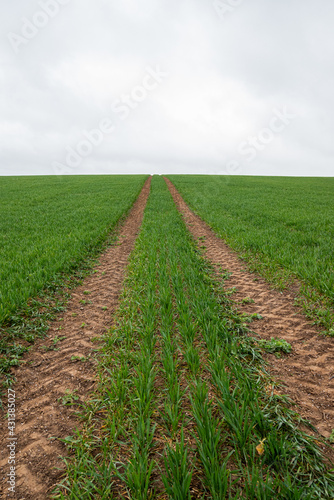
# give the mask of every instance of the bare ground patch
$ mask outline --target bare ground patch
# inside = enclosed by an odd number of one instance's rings
[[[59,441],[51,437],[62,439],[72,434],[78,423],[74,407],[63,405],[69,398],[74,397],[76,403],[80,403],[95,386],[94,347],[93,339],[97,338],[111,326],[113,313],[117,307],[128,259],[140,228],[150,188],[150,179],[148,179],[123,226],[119,229],[119,240],[116,245],[108,248],[101,256],[95,272],[86,278],[83,284],[73,292],[66,312],[59,316],[58,320],[52,323],[46,339],[39,340],[25,357],[23,363],[13,371],[17,380],[13,387],[16,394],[16,492],[11,498],[43,500],[49,497],[53,488],[60,480],[65,466],[59,457],[67,455],[66,447]],[[1,416],[2,422],[0,437],[1,446],[0,469],[2,474],[1,497],[7,499],[8,487],[6,475],[9,471],[8,459],[9,453],[7,446],[8,436],[7,422],[4,411]],[[6,409],[7,400],[3,400]]]
[[[292,345],[292,353],[279,359],[272,354],[264,355],[270,364],[270,372],[277,380],[282,382],[285,391],[297,405],[297,411],[314,425],[320,434],[325,437],[329,437],[334,426],[334,343],[331,339],[319,335],[320,331],[307,320],[299,308],[294,305],[296,291],[292,288],[283,292],[271,289],[267,282],[262,278],[246,270],[246,266],[236,253],[227,246],[223,240],[216,236],[209,226],[191,211],[171,182],[165,179],[177,206],[183,216],[189,230],[196,239],[202,238],[200,245],[206,246],[205,255],[213,264],[229,271],[232,275],[227,283],[229,287],[237,289],[232,298],[237,302],[247,297],[254,300],[254,303],[239,304],[238,308],[241,312],[260,314],[264,319],[252,322],[251,328],[254,332],[263,338],[279,337],[284,339]]]

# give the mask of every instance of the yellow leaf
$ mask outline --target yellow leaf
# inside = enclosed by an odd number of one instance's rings
[[[257,451],[259,455],[262,455],[264,452],[264,441],[267,439],[265,438],[262,440],[261,440],[259,444],[256,448]]]

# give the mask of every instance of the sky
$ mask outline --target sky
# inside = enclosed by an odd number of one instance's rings
[[[125,0],[15,0],[0,3],[0,175],[43,175],[170,173],[241,175],[334,176],[334,128],[334,0]]]

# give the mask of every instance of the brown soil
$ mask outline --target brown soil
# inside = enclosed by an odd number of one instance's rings
[[[319,335],[319,330],[308,321],[298,307],[294,306],[296,291],[292,289],[281,292],[271,289],[267,282],[259,276],[246,270],[246,265],[237,255],[223,240],[215,235],[208,225],[191,211],[173,185],[169,180],[165,179],[177,206],[183,216],[189,230],[195,238],[206,238],[200,245],[205,245],[207,258],[213,263],[233,273],[228,282],[229,287],[236,287],[237,291],[233,294],[233,298],[236,302],[247,297],[254,299],[254,303],[237,306],[241,312],[250,313],[257,313],[263,316],[262,320],[254,321],[251,326],[252,330],[263,338],[279,337],[284,339],[292,345],[292,354],[284,355],[279,359],[269,353],[266,358],[270,364],[269,369],[271,374],[284,385],[284,393],[289,395],[297,405],[296,409],[302,416],[310,421],[322,436],[329,437],[334,426],[334,343],[332,339]]]
[[[79,404],[95,386],[94,347],[93,339],[97,338],[111,326],[113,313],[117,307],[128,259],[141,225],[143,214],[150,188],[150,177],[145,184],[127,219],[119,231],[119,242],[115,246],[109,247],[101,257],[94,273],[85,279],[84,283],[73,292],[67,311],[55,322],[50,325],[48,338],[38,342],[24,359],[24,363],[14,371],[16,382],[14,388],[16,396],[16,493],[11,498],[41,500],[49,498],[54,487],[61,480],[64,464],[60,457],[67,455],[66,447],[59,441],[53,437],[62,439],[73,434],[74,429],[78,426],[78,419],[75,414],[76,410],[69,406],[64,406],[59,400],[68,391],[75,392]],[[8,492],[7,475],[9,471],[8,459],[9,453],[7,446],[9,434],[7,427],[7,421],[2,413],[3,424],[0,433],[1,449],[0,466],[3,479],[0,491],[0,497],[7,498]],[[57,343],[58,350],[46,351],[54,346],[52,338],[66,336],[65,340]],[[85,362],[72,360],[73,356],[88,358]],[[4,401],[4,409],[8,402]]]

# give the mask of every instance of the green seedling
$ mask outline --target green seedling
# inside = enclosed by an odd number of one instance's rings
[[[60,342],[66,339],[66,336],[61,337],[55,336],[56,337],[52,340],[53,344],[54,345],[49,346],[43,345],[45,346],[41,346],[41,350],[42,349],[46,351],[59,351],[59,348],[56,347],[58,342]]]
[[[63,336],[59,337],[56,335],[53,340],[53,344],[56,345],[57,343],[62,341],[66,339],[66,336]]]
[[[164,459],[166,474],[162,476],[162,480],[169,498],[176,500],[191,500],[190,486],[193,473],[193,469],[189,463],[188,458],[188,451],[184,441],[184,435],[182,431],[180,442],[176,443],[175,447],[167,446],[166,454]]]
[[[56,347],[51,345],[51,346],[42,345],[41,347],[40,345],[40,349],[42,349],[47,352],[52,351],[59,351],[60,349],[61,348],[56,348]]]
[[[72,392],[68,389],[67,389],[62,397],[58,398],[58,401],[62,403],[62,404],[66,406],[70,406],[74,404],[79,400],[79,396],[77,395],[76,394],[77,390],[75,390]]]
[[[209,490],[213,498],[225,498],[228,490],[229,472],[226,467],[229,456],[222,461],[220,451],[224,439],[221,422],[213,417],[212,410],[208,397],[208,388],[204,383],[198,382],[194,390],[191,400],[194,417],[196,424],[196,433],[194,436],[198,447],[200,459],[205,472],[206,480]]]
[[[73,362],[78,362],[76,361],[83,362],[87,361],[88,358],[84,356],[75,355],[71,356],[71,358],[72,363]]]
[[[246,298],[241,299],[239,303],[242,304],[250,304],[255,302],[252,298],[248,297],[244,297]]]
[[[196,377],[199,371],[200,367],[200,358],[198,352],[192,345],[187,347],[187,348],[184,352],[185,359],[192,374],[192,375]]]

